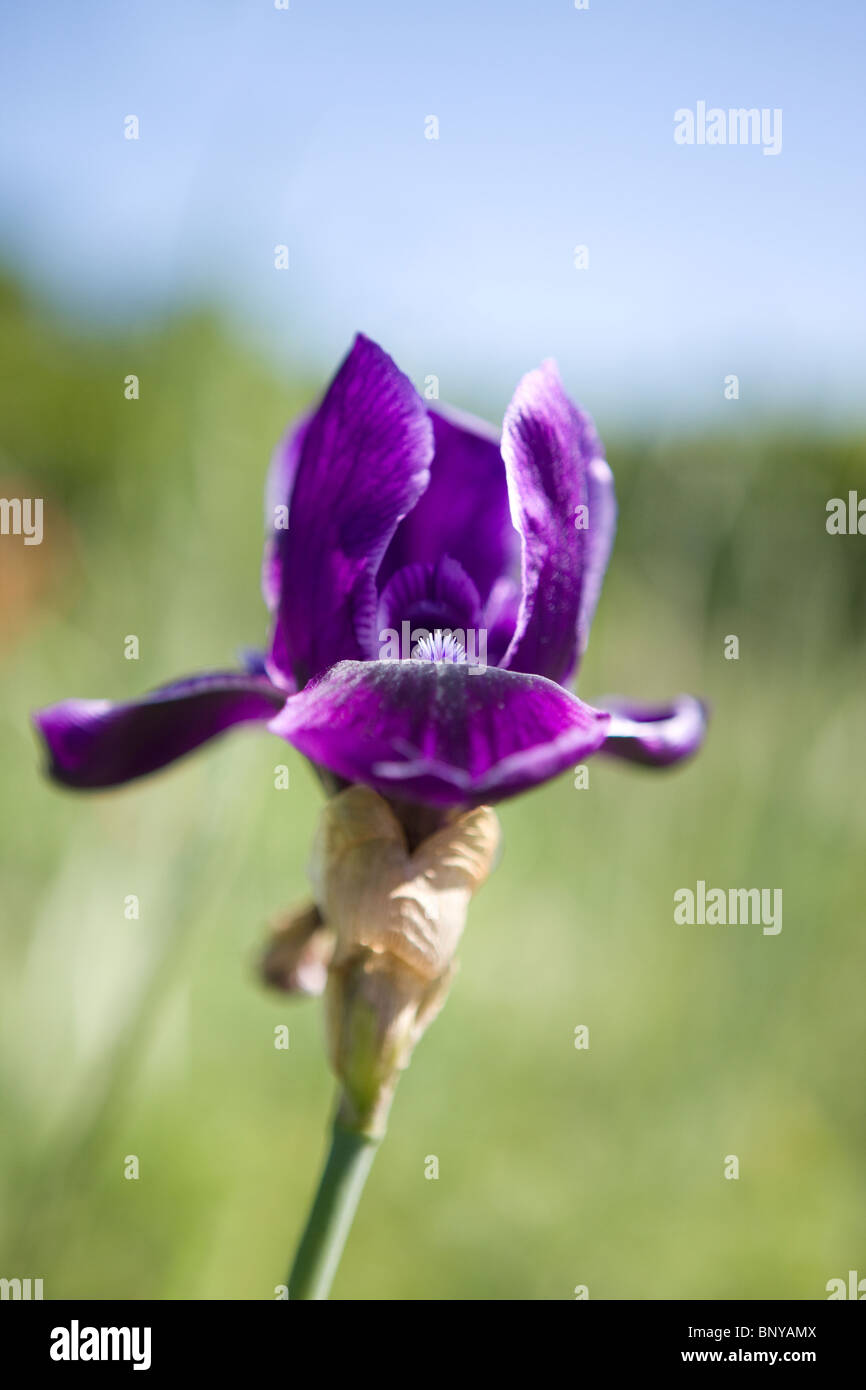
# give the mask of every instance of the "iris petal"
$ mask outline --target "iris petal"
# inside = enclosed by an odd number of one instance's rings
[[[612,470],[600,453],[589,460],[586,471],[588,522],[582,559],[582,571],[577,620],[578,660],[587,647],[591,627],[616,533],[617,507]]]
[[[275,688],[267,679],[234,672],[207,673],[162,687],[130,703],[71,699],[40,710],[32,717],[49,753],[48,771],[54,780],[76,789],[97,789],[121,784],[155,771],[239,723],[268,720],[285,701],[285,693]]]
[[[288,701],[269,726],[313,761],[349,782],[361,782],[392,798],[438,805],[475,805],[497,801],[542,783],[598,748],[604,740],[610,718],[543,678],[490,668],[482,670],[461,664],[420,661],[341,662]]]
[[[262,593],[270,613],[276,612],[283,590],[283,571],[286,555],[286,534],[293,492],[303,446],[312,416],[307,414],[294,422],[273,453],[265,487],[265,545],[262,568]],[[290,676],[291,672],[287,671],[280,674]]]
[[[505,415],[502,445],[513,521],[522,538],[522,594],[515,632],[502,663],[511,670],[540,673],[562,683],[574,673],[598,596],[613,537],[615,516],[612,482],[593,423],[566,395],[553,362],[546,362],[523,378]]]
[[[520,542],[510,521],[506,480],[498,430],[469,415],[440,407],[430,411],[435,443],[430,482],[419,502],[400,524],[387,551],[379,575],[380,588],[399,569],[411,563],[434,564],[443,553],[455,558],[473,581],[483,604],[496,580],[515,566]]]
[[[600,752],[653,767],[669,766],[688,758],[698,751],[705,738],[708,716],[706,705],[690,695],[680,695],[666,706],[650,706],[617,700],[602,702],[612,715],[606,738]]]
[[[280,588],[268,668],[277,679],[290,670],[298,686],[340,658],[372,656],[375,652],[376,574],[386,548],[402,518],[411,510],[427,485],[433,449],[432,426],[418,393],[385,352],[370,340],[359,334],[319,407],[304,429],[292,492],[289,530],[277,533],[278,560],[271,565],[271,577],[278,571]]]
[[[520,588],[512,578],[502,577],[495,584],[490,594],[484,614],[484,624],[487,631],[488,659],[493,666],[501,664],[515,631],[520,605]]]

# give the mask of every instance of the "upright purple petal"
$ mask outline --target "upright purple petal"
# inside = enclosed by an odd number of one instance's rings
[[[690,757],[700,748],[706,733],[708,714],[704,704],[692,696],[680,695],[666,706],[654,707],[616,700],[603,702],[612,715],[607,735],[600,751],[630,761],[656,767],[666,767]]]
[[[399,522],[414,506],[427,484],[433,450],[432,427],[423,403],[407,379],[377,344],[359,335],[303,434],[291,501],[290,528],[279,541],[282,556],[279,572],[280,589],[269,666],[275,675],[291,671],[298,685],[343,657],[362,658],[375,652],[376,587],[374,577]]]
[[[439,805],[474,805],[497,801],[542,783],[597,749],[605,739],[609,718],[542,677],[444,662],[415,661],[341,662],[290,699],[269,726],[313,761],[350,782],[362,782],[395,799]]]
[[[277,608],[283,588],[283,571],[286,555],[287,526],[295,480],[300,462],[304,440],[312,417],[307,414],[294,422],[273,453],[265,486],[265,544],[262,569],[262,591],[268,610],[273,613]],[[290,676],[288,671],[282,675]]]
[[[507,577],[500,577],[493,586],[483,616],[483,624],[487,631],[487,641],[488,659],[491,665],[501,665],[514,633],[520,608],[521,591],[514,579]]]
[[[381,588],[397,570],[415,561],[432,565],[444,552],[459,561],[485,602],[495,581],[511,569],[518,555],[519,541],[510,520],[506,480],[498,430],[469,415],[440,407],[430,411],[434,431],[435,449],[429,485],[414,509],[402,520],[384,558],[378,579]]]
[[[114,704],[108,701],[69,699],[36,712],[32,719],[46,746],[49,757],[48,772],[56,781],[78,789],[104,788],[127,782],[161,768],[238,723],[269,720],[285,701],[285,693],[275,688],[266,678],[237,673],[206,673],[159,688],[138,701]]]
[[[578,661],[587,647],[591,627],[612,548],[616,530],[617,508],[612,470],[602,456],[600,452],[589,460],[586,471],[588,524],[582,558],[581,585],[577,619]]]
[[[585,627],[595,605],[612,539],[614,517],[609,476],[600,466],[590,469],[603,453],[591,419],[567,397],[552,361],[523,377],[504,419],[502,449],[508,482],[512,519],[522,538],[522,596],[516,629],[503,662],[510,670],[539,673],[563,683],[575,672],[579,652],[579,627]],[[588,528],[581,525],[586,515],[577,508],[588,510]],[[593,500],[599,512],[593,517]]]

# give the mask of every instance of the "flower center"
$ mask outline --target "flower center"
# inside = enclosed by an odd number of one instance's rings
[[[378,649],[380,659],[409,658],[438,661],[465,662],[470,654],[479,650],[478,630],[481,626],[481,608],[476,588],[459,563],[444,555],[434,566],[421,563],[408,565],[394,574],[378,598]]]
[[[467,657],[464,645],[456,635],[448,630],[438,629],[421,637],[412,650],[412,659],[436,662],[466,663]]]

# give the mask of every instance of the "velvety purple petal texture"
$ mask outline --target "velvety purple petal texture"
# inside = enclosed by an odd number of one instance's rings
[[[412,629],[425,629],[431,633],[437,629],[476,630],[482,625],[478,591],[459,563],[449,556],[443,556],[434,565],[414,564],[396,572],[380,595],[377,619],[379,641],[387,629],[400,631],[403,623],[408,622]]]
[[[707,709],[700,701],[689,695],[679,695],[668,706],[652,707],[616,700],[604,701],[611,714],[611,720],[601,752],[652,767],[665,767],[689,758],[699,749],[704,740],[707,726]]]
[[[506,479],[498,431],[469,415],[439,407],[429,412],[433,424],[435,447],[429,486],[411,512],[402,521],[384,557],[379,577],[380,588],[399,569],[413,562],[435,563],[444,553],[456,558],[474,583],[483,604],[496,580],[513,567],[519,553],[519,539],[510,521]]]
[[[265,678],[236,673],[209,673],[186,679],[155,690],[138,701],[115,704],[108,701],[70,699],[38,711],[32,718],[46,745],[49,756],[48,772],[56,781],[77,789],[97,789],[121,784],[157,770],[238,723],[269,720],[287,698]]]
[[[415,661],[342,662],[291,698],[269,726],[313,761],[350,782],[362,782],[391,797],[437,805],[474,805],[499,801],[549,779],[597,749],[605,739],[609,719],[606,713],[593,709],[545,678],[489,668],[480,671],[463,664]]]
[[[277,609],[283,589],[283,567],[285,562],[288,536],[286,524],[303,446],[312,416],[307,414],[293,424],[279,444],[272,457],[265,488],[265,545],[262,569],[262,593],[269,611],[273,613]],[[290,676],[292,672],[287,671],[280,674]]]
[[[502,664],[515,671],[536,672],[562,683],[576,670],[579,648],[578,626],[594,607],[612,538],[611,493],[605,472],[597,468],[590,484],[589,466],[602,458],[602,448],[591,420],[566,395],[553,362],[546,362],[523,378],[507,411],[503,426],[502,452],[506,467],[512,518],[522,538],[522,598],[515,632]],[[590,542],[591,529],[583,528],[579,506],[589,509],[589,528],[597,524],[599,535]],[[595,524],[591,507],[593,493],[599,506]]]
[[[516,628],[517,619],[520,608],[521,592],[519,584],[513,579],[503,576],[495,584],[488,599],[483,618],[483,625],[487,631],[487,642],[488,660],[491,665],[501,665]]]
[[[601,456],[599,443],[599,453],[589,460],[586,470],[588,522],[582,558],[583,568],[577,617],[578,661],[587,647],[591,627],[612,548],[616,530],[617,510],[613,474],[606,460]]]
[[[298,686],[340,659],[375,655],[376,575],[384,552],[402,518],[411,510],[427,485],[433,449],[432,426],[423,403],[409,380],[376,344],[359,335],[303,434],[292,493],[289,531],[278,536],[280,589],[269,666],[275,675],[291,671]]]

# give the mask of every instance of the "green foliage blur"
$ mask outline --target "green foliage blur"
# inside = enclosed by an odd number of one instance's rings
[[[826,500],[865,485],[863,438],[822,435],[803,421],[756,426],[732,403],[725,427],[689,438],[657,430],[620,438],[616,420],[598,420],[618,482],[619,536],[579,688],[589,701],[613,692],[650,700],[692,690],[714,706],[708,746],[687,768],[663,775],[595,759],[586,790],[569,775],[501,808],[505,847],[500,866],[473,906],[452,996],[406,1073],[333,1293],[337,1299],[570,1299],[585,1284],[591,1299],[824,1298],[827,1280],[866,1266],[863,1188],[864,931],[864,538],[826,534]],[[45,1298],[271,1299],[284,1277],[317,1176],[332,1099],[319,1002],[294,1003],[261,987],[255,970],[270,918],[305,897],[305,866],[321,792],[302,760],[266,732],[244,728],[158,776],[119,792],[75,797],[43,779],[28,711],[68,695],[126,698],[180,675],[233,664],[238,648],[263,644],[267,625],[259,591],[263,483],[270,452],[291,417],[323,388],[320,373],[289,381],[205,311],[116,336],[61,323],[7,280],[0,287],[0,495],[44,497],[44,544],[0,537],[2,943],[0,947],[0,1276],[44,1278]],[[784,928],[675,926],[672,894],[701,878],[710,886],[783,888]],[[274,768],[289,763],[291,788],[275,790]],[[123,398],[127,374],[140,376],[140,400]],[[123,659],[128,634],[139,636],[140,660]],[[739,636],[740,660],[723,658],[727,635]],[[724,1179],[726,1156],[739,1157],[739,1180]],[[140,920],[123,915],[129,894],[140,898]],[[289,1050],[273,1046],[280,1024],[290,1027]],[[573,1045],[579,1024],[589,1026],[589,1050]],[[130,1155],[139,1158],[139,1180],[123,1176]]]

